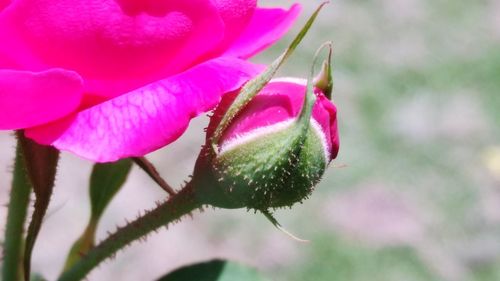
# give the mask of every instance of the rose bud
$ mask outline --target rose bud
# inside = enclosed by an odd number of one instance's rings
[[[236,97],[238,92],[230,93],[224,97],[211,118],[207,131],[207,141],[197,161],[193,177],[193,186],[200,202],[223,208],[239,208],[244,207],[264,211],[271,208],[290,206],[307,198],[322,176],[329,163],[338,155],[339,143],[335,105],[326,97],[324,91],[316,86],[307,96],[307,83],[306,79],[286,78],[273,79],[244,107],[240,110],[224,131],[216,144],[216,152],[210,142],[216,129]]]

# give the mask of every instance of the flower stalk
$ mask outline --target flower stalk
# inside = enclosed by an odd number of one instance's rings
[[[144,237],[148,234],[158,229],[163,226],[167,226],[172,223],[178,220],[185,215],[190,213],[194,210],[201,207],[201,204],[195,200],[194,193],[189,183],[185,188],[156,208],[123,227],[119,228],[115,233],[111,235],[91,250],[69,269],[60,276],[59,281],[66,281],[81,280],[94,268],[103,261],[114,256],[116,252],[128,245],[134,241]]]

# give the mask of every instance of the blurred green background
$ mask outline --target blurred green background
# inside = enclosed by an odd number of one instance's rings
[[[335,88],[334,99],[339,108],[341,148],[336,164],[345,168],[331,168],[311,199],[302,206],[282,213],[288,226],[313,241],[307,246],[301,246],[307,255],[297,263],[283,268],[270,270],[277,280],[479,280],[500,280],[500,13],[500,1],[408,0],[352,1],[333,1],[325,10],[303,46],[283,73],[305,76],[315,49],[325,40],[332,40],[335,48]],[[306,5],[307,15],[320,1],[308,1]]]
[[[500,2],[496,0],[334,0],[321,14],[304,43],[280,72],[282,76],[307,76],[315,50],[325,41],[332,40],[334,44],[335,89],[334,99],[339,109],[341,148],[339,156],[311,198],[290,210],[279,211],[276,216],[286,228],[300,237],[312,240],[305,244],[296,242],[274,229],[263,217],[242,211],[208,210],[150,237],[147,243],[135,244],[118,255],[114,263],[106,263],[93,273],[88,280],[150,280],[178,266],[215,257],[231,258],[258,267],[262,272],[278,281],[338,280],[361,281],[413,281],[426,280],[461,281],[500,280]],[[85,188],[91,163],[65,153],[52,205],[34,254],[34,269],[52,280],[58,274],[70,245],[82,230],[88,217],[88,201]],[[123,216],[133,218],[141,210],[151,208],[164,195],[136,168],[128,184],[112,203],[102,223],[99,237],[104,238],[107,231],[124,222]],[[150,159],[158,165],[164,177],[174,184],[180,184],[190,173],[199,148],[203,141],[202,130],[208,119],[201,117],[194,121],[187,134],[173,145],[152,154]],[[255,59],[267,64],[281,52],[320,1],[303,0],[304,12],[292,32],[277,45]],[[6,203],[10,178],[5,167],[0,175],[0,203]],[[7,168],[13,156],[13,149],[1,149],[0,164]],[[2,147],[13,148],[12,137],[2,132],[0,139]],[[262,6],[289,5],[294,1],[263,1]],[[0,209],[0,223],[4,226],[5,208]]]

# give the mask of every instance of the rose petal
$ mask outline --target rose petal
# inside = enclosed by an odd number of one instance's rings
[[[301,10],[301,6],[298,4],[294,4],[288,11],[283,9],[275,8],[260,8],[256,9],[252,18],[248,26],[241,36],[237,39],[225,53],[225,55],[234,56],[242,58],[247,58],[252,56],[261,51],[282,37],[292,25],[298,16]]]
[[[238,116],[224,132],[223,139],[228,140],[235,138],[253,130],[271,125],[297,117],[302,108],[305,94],[307,81],[303,79],[287,78],[278,78],[272,80],[238,115]],[[338,150],[338,137],[336,115],[336,107],[316,88],[316,95],[318,98],[313,108],[313,119],[320,125],[325,136],[329,152],[332,160],[336,157]],[[236,95],[236,92],[224,97],[214,116],[220,119],[219,113],[227,109]],[[218,120],[212,120],[211,124],[219,124]],[[211,135],[214,128],[210,128],[207,135]]]
[[[318,106],[321,106],[323,110],[320,111],[324,114],[328,112],[327,116],[321,118],[323,124],[321,124],[323,128],[327,133],[330,137],[329,141],[331,156],[330,154],[331,159],[335,159],[338,154],[340,143],[338,130],[337,109],[335,105],[327,98],[323,95],[319,95],[317,102]],[[316,119],[320,119],[319,114],[316,110],[313,113]],[[326,128],[325,124],[326,118],[329,118],[329,128]]]
[[[186,68],[199,57],[219,44],[223,37],[224,25],[216,9],[209,0],[171,1],[143,0],[145,1],[129,0],[17,0],[1,14],[0,29],[5,29],[7,33],[21,35],[22,39],[45,64],[75,70],[86,79],[124,80],[144,78],[151,82],[178,72]],[[18,52],[12,47],[10,52]]]
[[[39,73],[23,71],[0,69],[0,111],[2,115],[0,119],[0,129],[4,130],[19,129],[43,124],[57,119],[67,115],[77,109],[80,104],[82,97],[82,80],[76,73],[60,69],[53,69]]]
[[[2,11],[6,6],[10,4],[11,0],[0,0],[0,12],[2,12]]]
[[[242,31],[245,30],[253,15],[257,5],[257,0],[212,0],[212,2],[218,11],[223,21],[225,26],[225,30],[224,39],[218,47],[217,50],[227,49],[232,42],[238,37],[239,37]]]
[[[9,58],[5,55],[0,52],[0,69],[14,69],[16,68],[16,64]]]
[[[0,68],[12,68],[20,70],[43,71],[50,68],[40,62],[40,61],[26,45],[12,27],[12,25],[9,21],[7,16],[10,12],[12,5],[11,6],[8,0],[7,2],[0,3],[0,6],[5,4],[4,10],[0,9]]]
[[[174,141],[184,132],[192,118],[214,107],[219,101],[222,94],[236,89],[260,71],[262,67],[234,58],[218,58],[199,65],[182,73],[151,84],[90,108],[79,113],[73,119],[69,118],[60,123],[34,128],[26,131],[27,136],[45,144],[51,144],[60,149],[70,151],[85,158],[100,162],[112,161],[126,157],[145,155]]]

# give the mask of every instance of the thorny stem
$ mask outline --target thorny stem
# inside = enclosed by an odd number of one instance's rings
[[[26,173],[25,162],[21,145],[18,139],[14,169],[13,180],[8,211],[7,221],[5,233],[4,254],[2,277],[3,280],[22,280],[21,261],[21,256],[23,245],[23,232],[24,224],[26,219],[31,189],[31,185]],[[18,133],[18,138],[23,138],[22,133]]]
[[[171,223],[177,220],[196,209],[201,207],[201,204],[196,201],[194,191],[189,183],[185,188],[151,211],[148,212],[134,221],[119,229],[91,250],[70,268],[61,275],[58,281],[69,281],[80,280],[86,277],[89,272],[103,261],[115,255],[118,251],[134,241],[144,237],[151,232],[163,226],[167,226]]]

